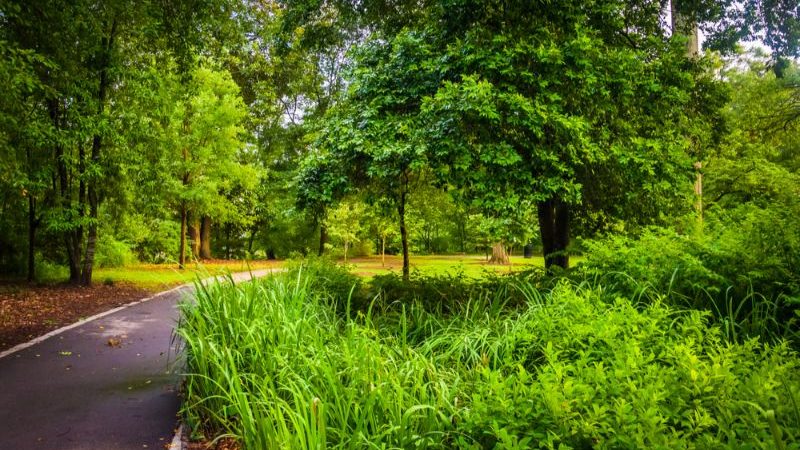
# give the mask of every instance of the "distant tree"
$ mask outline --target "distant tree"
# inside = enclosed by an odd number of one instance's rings
[[[347,201],[342,201],[337,204],[335,208],[331,209],[326,220],[327,229],[331,236],[338,239],[342,242],[344,254],[344,261],[346,264],[348,257],[348,253],[352,245],[359,242],[360,237],[366,217],[365,206],[362,202],[352,199]]]
[[[169,179],[168,189],[172,194],[180,216],[181,225],[179,259],[179,266],[184,267],[186,253],[185,248],[189,217],[192,212],[200,216],[214,217],[221,222],[233,220],[235,212],[230,199],[223,194],[239,182],[248,183],[253,174],[247,167],[239,164],[239,153],[243,150],[242,134],[244,130],[242,124],[246,111],[237,86],[226,72],[200,67],[193,73],[188,93],[183,101],[177,103],[168,129],[171,145],[168,156],[174,177]]]
[[[431,76],[434,72],[434,66],[420,67],[416,71],[408,68],[427,60],[427,48],[412,36],[407,36],[407,40],[388,45],[376,40],[366,44],[355,53],[356,66],[350,77],[350,84],[345,98],[326,115],[316,145],[318,150],[301,179],[303,198],[325,200],[348,190],[360,191],[369,199],[379,201],[396,211],[403,257],[403,278],[409,278],[409,248],[406,215],[410,192],[420,181],[427,166],[427,157],[424,145],[418,141],[417,131],[421,126],[418,115],[423,93],[428,92],[435,83]]]

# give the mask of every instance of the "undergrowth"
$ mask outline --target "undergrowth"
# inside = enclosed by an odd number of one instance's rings
[[[710,313],[696,310],[680,311],[655,300],[642,304],[626,298],[610,298],[608,291],[589,283],[576,284],[563,281],[545,290],[524,279],[492,280],[487,286],[467,285],[451,290],[465,296],[438,303],[431,300],[435,279],[413,288],[354,285],[346,272],[327,272],[324,263],[251,283],[199,286],[196,301],[183,303],[179,333],[185,341],[187,358],[186,396],[182,413],[191,429],[211,436],[233,436],[247,449],[500,448],[800,448],[800,358],[785,342],[766,343],[757,339],[727,340],[723,328],[709,325]]]

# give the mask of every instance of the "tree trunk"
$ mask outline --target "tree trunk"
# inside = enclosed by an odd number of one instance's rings
[[[398,205],[398,210],[400,230],[403,259],[402,276],[404,281],[408,281],[410,277],[410,266],[408,242],[408,234],[405,219],[405,211],[407,191],[408,181],[408,176],[404,173],[403,180],[404,184],[400,194]]]
[[[185,204],[182,203],[180,213],[180,230],[179,259],[179,268],[184,270],[185,264],[185,249],[187,229],[187,210]]]
[[[200,223],[197,218],[195,213],[189,213],[187,221],[187,228],[188,238],[190,246],[192,256],[195,260],[199,258],[200,248]]]
[[[29,203],[28,232],[28,243],[27,276],[27,281],[32,282],[35,280],[35,241],[37,224],[36,217],[36,208],[35,199],[29,191],[28,196]]]
[[[232,259],[232,225],[229,223],[225,225],[226,243],[226,259]]]
[[[67,170],[66,158],[63,147],[59,142],[54,145],[54,156],[56,168],[57,187],[58,189],[56,193],[58,200],[59,207],[66,211],[71,209],[71,198],[69,182]],[[67,260],[70,274],[69,279],[70,283],[77,284],[80,280],[80,245],[75,245],[75,238],[76,234],[74,230],[69,230],[64,233],[63,237],[67,255]],[[48,113],[55,129],[60,129],[61,125],[59,99],[55,98],[47,99]]]
[[[323,222],[320,226],[320,236],[319,243],[318,256],[322,256],[324,254],[325,248],[325,244],[327,240],[327,227]]]
[[[382,267],[385,267],[385,245],[386,239],[385,235],[381,237],[381,257]]]
[[[200,235],[200,243],[199,256],[203,259],[212,259],[211,242],[211,234],[212,222],[211,218],[207,216],[203,216],[201,220]],[[255,227],[248,243],[248,252],[252,254],[252,248],[253,242],[256,232]]]
[[[686,55],[689,59],[698,57],[700,49],[699,40],[699,33],[696,18],[688,16],[684,13],[681,13],[680,2],[686,0],[672,0],[670,4],[671,10],[672,28],[673,36],[682,35],[687,38],[686,49]],[[703,218],[702,187],[702,162],[698,161],[693,164],[696,171],[696,179],[694,188],[695,192],[695,208],[698,220],[702,226]]]
[[[497,242],[492,245],[492,253],[490,261],[489,259],[489,264],[494,264],[507,265],[510,263],[510,259],[502,242]]]
[[[253,226],[250,231],[250,235],[248,239],[247,251],[252,259],[254,241],[258,231],[258,225],[253,225]],[[209,253],[210,251],[210,242],[209,244]]]
[[[88,236],[81,277],[81,284],[89,287],[92,283],[92,279],[97,237],[99,200],[97,191],[98,177],[94,175],[88,184],[89,220]],[[111,57],[117,25],[116,18],[111,24],[108,36],[103,38],[101,53],[102,63],[99,75],[100,79],[97,93],[98,107],[97,112],[99,118],[104,112],[107,90],[109,85],[108,72],[111,65]],[[91,156],[91,162],[93,166],[92,173],[96,174],[100,163],[100,157],[102,146],[102,137],[96,133],[93,138]]]
[[[687,40],[686,45],[686,55],[689,57],[695,57],[699,55],[699,31],[695,17],[689,17],[681,13],[679,4],[683,0],[672,0],[670,5],[671,9],[671,23],[673,36],[678,35],[686,36]]]
[[[703,183],[702,162],[699,161],[694,163],[694,167],[696,171],[696,178],[694,186],[695,200],[695,209],[699,220],[702,224],[704,214],[703,211]]]
[[[567,247],[569,243],[569,207],[555,196],[549,200],[538,203],[538,214],[539,224],[545,262],[545,267],[548,272],[552,272],[552,267],[557,266],[567,270],[569,264],[569,256],[567,252]]]
[[[347,264],[348,251],[349,247],[349,241],[345,239],[344,244],[344,263]]]
[[[88,193],[90,208],[90,219],[91,221],[89,226],[85,257],[83,263],[83,269],[81,277],[81,284],[85,286],[91,286],[92,282],[93,270],[97,238],[97,229],[98,203],[97,194],[93,182],[89,187]]]

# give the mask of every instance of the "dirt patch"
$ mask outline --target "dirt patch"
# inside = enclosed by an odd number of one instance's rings
[[[150,296],[151,292],[133,286],[122,284],[83,287],[67,285],[42,285],[0,284],[0,351],[4,350],[95,314]]]
[[[221,438],[213,444],[209,441],[195,442],[190,442],[185,444],[186,450],[242,450],[240,445],[234,438]]]

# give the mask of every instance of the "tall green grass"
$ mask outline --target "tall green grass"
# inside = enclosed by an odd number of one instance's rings
[[[322,280],[324,270],[311,268],[245,284],[225,283],[198,287],[195,301],[183,303],[179,333],[186,345],[187,371],[183,415],[191,429],[209,436],[233,436],[247,449],[532,448],[800,448],[800,359],[786,344],[768,345],[755,340],[727,341],[721,328],[708,325],[709,314],[698,311],[677,311],[658,302],[643,306],[622,298],[608,301],[607,292],[588,283],[581,285],[561,283],[543,292],[525,280],[510,281],[503,289],[474,290],[445,310],[418,298],[396,303],[385,291],[356,308],[352,302],[355,290],[343,298],[341,283],[348,278],[341,273]]]

